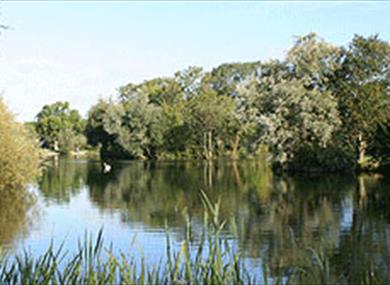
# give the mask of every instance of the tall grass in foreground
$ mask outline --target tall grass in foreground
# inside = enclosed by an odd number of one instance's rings
[[[41,257],[33,257],[27,252],[16,256],[12,259],[0,259],[0,284],[161,284],[266,284],[270,283],[277,284],[325,284],[348,283],[348,278],[338,277],[332,272],[328,258],[323,252],[318,252],[313,249],[308,250],[308,260],[310,260],[310,266],[304,267],[293,267],[288,274],[275,278],[269,278],[268,266],[264,266],[261,277],[246,267],[238,251],[221,233],[226,223],[219,219],[220,200],[216,203],[211,203],[202,191],[201,196],[205,207],[204,221],[199,243],[195,251],[190,251],[191,237],[191,224],[188,219],[186,230],[186,236],[179,250],[173,250],[169,232],[166,229],[166,261],[152,266],[145,265],[144,258],[139,263],[135,258],[122,253],[116,257],[111,249],[104,247],[103,231],[100,230],[95,241],[91,236],[86,235],[83,242],[79,242],[79,251],[71,256],[65,251],[63,243],[56,251],[52,245]],[[384,283],[369,277],[361,282],[363,284]]]
[[[52,245],[41,257],[33,257],[27,251],[10,259],[0,260],[0,284],[146,284],[231,284],[256,283],[256,281],[244,267],[239,254],[229,243],[227,239],[220,237],[226,223],[219,220],[219,203],[212,204],[202,191],[202,197],[205,207],[204,222],[198,248],[195,252],[190,250],[191,236],[191,223],[187,222],[186,235],[179,251],[172,249],[172,244],[168,230],[166,230],[166,262],[146,267],[143,257],[139,263],[135,258],[122,253],[118,256],[114,256],[112,249],[104,248],[103,231],[99,231],[97,238],[93,240],[90,236],[86,235],[83,242],[79,242],[79,248],[76,254],[69,256],[64,248],[64,243],[56,250]]]

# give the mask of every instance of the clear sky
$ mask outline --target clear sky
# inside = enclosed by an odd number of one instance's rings
[[[19,120],[32,120],[43,105],[60,100],[67,100],[84,115],[92,104],[100,97],[108,97],[116,94],[116,88],[130,82],[135,83],[158,76],[170,76],[176,71],[192,65],[202,66],[207,70],[222,63],[228,62],[266,60],[272,58],[282,58],[293,42],[294,36],[315,32],[330,42],[340,45],[346,45],[354,34],[368,35],[378,33],[382,39],[390,40],[390,2],[307,2],[204,2],[91,2],[62,1],[22,2],[0,1],[0,22],[12,28],[0,34],[0,88],[3,97]]]

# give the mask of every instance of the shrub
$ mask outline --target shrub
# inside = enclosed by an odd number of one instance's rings
[[[4,102],[0,98],[0,192],[5,191],[9,191],[17,189],[29,182],[38,174],[38,150],[37,143],[33,136],[26,129],[23,125],[15,121],[13,114],[8,109]]]

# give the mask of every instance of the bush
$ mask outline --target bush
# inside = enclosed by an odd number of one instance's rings
[[[9,191],[17,189],[29,182],[38,174],[38,149],[37,142],[31,133],[27,131],[25,127],[21,124],[16,122],[13,115],[8,109],[4,102],[0,98],[0,191]]]

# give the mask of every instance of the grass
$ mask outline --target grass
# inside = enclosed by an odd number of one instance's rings
[[[196,252],[190,250],[191,238],[191,223],[187,219],[186,238],[182,243],[180,250],[173,250],[169,231],[166,229],[166,255],[167,261],[163,267],[162,263],[150,267],[145,265],[144,259],[139,262],[123,253],[118,256],[114,255],[112,249],[104,248],[103,231],[100,230],[95,240],[90,236],[86,235],[83,242],[79,242],[78,252],[71,256],[65,251],[63,243],[56,251],[52,245],[41,257],[33,257],[27,251],[10,259],[0,260],[0,284],[146,284],[233,284],[256,283],[256,281],[244,267],[239,252],[233,249],[225,238],[221,238],[221,232],[225,226],[225,222],[219,220],[219,209],[220,201],[214,204],[209,201],[206,195],[202,192],[202,199],[205,206],[204,225]]]
[[[337,277],[330,267],[330,263],[324,251],[317,251],[311,248],[306,249],[307,257],[311,264],[305,267],[293,267],[290,274],[270,279],[268,267],[264,265],[262,279],[256,279],[255,273],[246,268],[239,251],[221,234],[227,223],[219,219],[220,201],[212,204],[203,191],[201,197],[205,208],[204,221],[199,243],[195,251],[190,250],[191,240],[191,223],[187,218],[186,236],[179,250],[173,250],[171,239],[168,229],[166,229],[166,262],[157,264],[153,266],[146,266],[143,258],[137,262],[134,257],[128,257],[124,252],[115,257],[111,248],[104,248],[103,231],[100,230],[95,240],[86,234],[83,241],[79,243],[78,252],[72,255],[67,254],[63,243],[56,251],[52,245],[41,257],[33,257],[27,251],[10,259],[0,257],[0,284],[143,284],[266,284],[270,283],[277,284],[327,284],[348,283],[348,279]],[[361,284],[381,284],[381,280],[369,278],[368,274],[368,279],[362,280]]]

